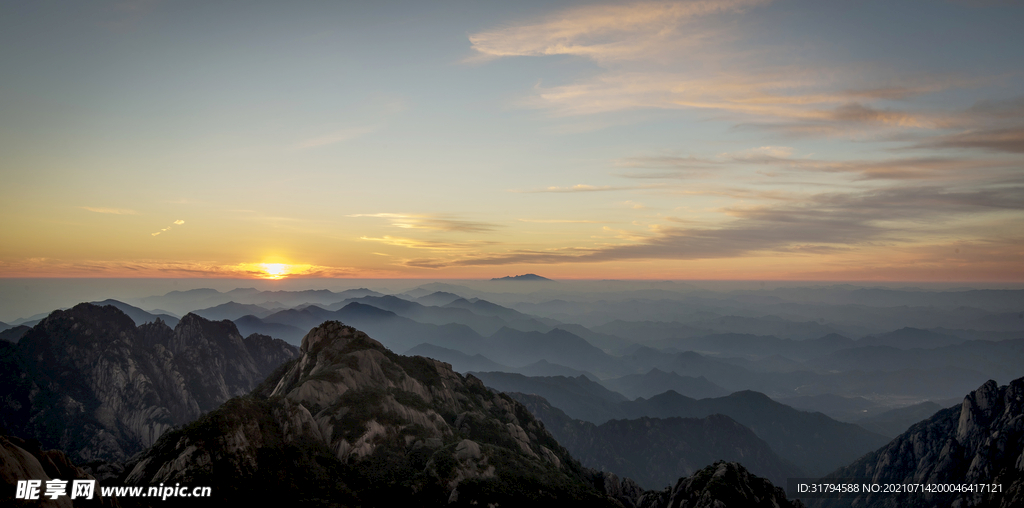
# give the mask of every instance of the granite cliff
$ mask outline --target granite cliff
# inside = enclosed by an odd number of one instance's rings
[[[297,349],[279,340],[255,334],[243,339],[229,321],[213,322],[191,314],[184,316],[173,330],[160,320],[138,326],[116,307],[81,304],[69,310],[55,311],[23,335],[17,344],[0,342],[0,425],[13,435],[38,440],[43,447],[62,450],[77,463],[96,461],[122,461],[152,445],[166,430],[193,420],[232,397],[248,393],[281,363],[297,355]]]
[[[508,397],[488,391],[478,379],[458,375],[448,365],[428,358],[398,356],[361,332],[338,322],[326,322],[303,337],[300,357],[281,367],[250,395],[234,399],[185,428],[167,434],[131,466],[125,483],[139,485],[176,482],[212,485],[220,501],[254,500],[352,506],[381,506],[396,503],[422,505],[520,504],[553,502],[590,507],[611,503],[587,482],[588,474],[525,408]]]
[[[973,488],[974,492],[889,494],[865,494],[809,500],[809,505],[817,507],[956,507],[1006,507],[1024,506],[1024,377],[1000,387],[993,381],[989,381],[966,396],[961,404],[941,411],[930,418],[916,424],[884,447],[831,474],[827,478],[851,478],[868,479],[873,482],[945,485],[999,485],[998,492],[989,491],[990,487]]]

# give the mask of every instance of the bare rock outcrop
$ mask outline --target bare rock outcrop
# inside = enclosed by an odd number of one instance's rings
[[[582,506],[616,506],[589,483],[589,475],[523,406],[504,395],[491,392],[476,378],[455,373],[449,365],[429,358],[398,356],[361,332],[338,322],[326,322],[304,336],[299,357],[277,371],[249,396],[236,398],[185,428],[166,434],[130,468],[125,483],[139,485],[176,482],[213,485],[223,500],[277,502],[301,498],[346,505],[383,506],[392,502],[419,505],[511,505],[560,503]]]
[[[809,500],[810,506],[829,507],[886,507],[890,506],[923,507],[1007,507],[1024,506],[1024,378],[1019,378],[1002,387],[991,380],[966,396],[961,404],[938,412],[932,417],[915,425],[884,447],[831,474],[828,478],[862,478],[877,483],[909,483],[938,486],[938,491],[895,494],[863,494]]]
[[[39,440],[45,447],[63,450],[77,463],[96,461],[122,461],[148,447],[171,428],[191,421],[232,397],[248,393],[279,365],[298,354],[297,350],[282,341],[256,335],[243,339],[230,321],[212,322],[192,314],[184,316],[173,330],[159,320],[136,327],[132,319],[114,307],[82,304],[65,311],[55,311],[30,330],[15,344],[5,343],[0,350],[0,360],[5,368],[0,374],[0,424],[13,435]]]

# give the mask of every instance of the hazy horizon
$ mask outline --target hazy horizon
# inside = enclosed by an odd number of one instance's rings
[[[489,279],[380,279],[330,279],[302,278],[271,280],[261,279],[195,278],[0,278],[0,322],[6,323],[82,303],[109,299],[124,300],[164,295],[168,292],[210,288],[223,292],[241,288],[255,288],[263,291],[342,290],[361,288],[392,294],[401,293],[434,282],[484,287],[490,291],[514,294],[532,292],[545,288],[546,283],[514,281],[494,282]],[[864,288],[882,288],[900,290],[942,291],[980,289],[1024,290],[1024,283],[1010,282],[980,282],[968,283],[957,281],[813,281],[747,280],[579,279],[553,279],[551,283],[561,283],[569,291],[596,291],[600,284],[613,284],[618,291],[636,289],[663,288],[665,284],[678,284],[680,289],[694,288],[720,292],[737,291],[769,291],[780,288],[824,287],[843,285]],[[557,285],[545,289],[558,289]]]

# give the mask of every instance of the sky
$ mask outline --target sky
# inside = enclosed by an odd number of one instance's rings
[[[242,2],[134,1],[0,2],[0,277],[221,278],[490,278],[529,272],[565,279],[968,281],[1024,281],[1024,1],[783,1],[748,0],[637,2]]]

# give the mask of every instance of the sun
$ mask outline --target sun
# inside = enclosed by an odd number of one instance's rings
[[[320,267],[308,264],[301,264],[274,262],[263,262],[261,263],[241,263],[232,267],[231,270],[237,274],[247,278],[256,278],[268,280],[279,280],[291,277],[295,277],[310,276],[320,272]],[[273,261],[279,261],[277,258]]]
[[[290,272],[290,265],[281,263],[262,263],[260,265],[265,273],[267,274],[267,278],[274,279],[279,279],[287,276]]]

